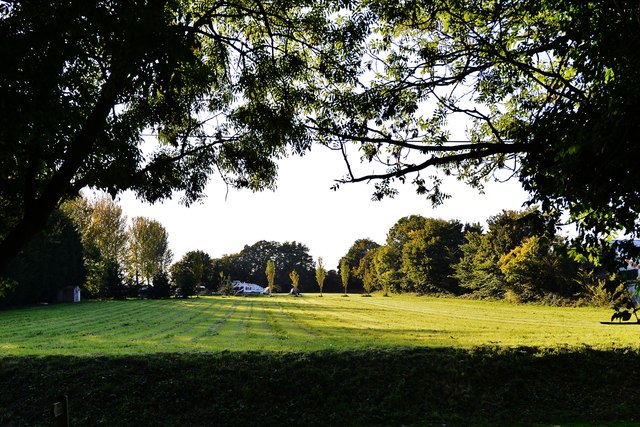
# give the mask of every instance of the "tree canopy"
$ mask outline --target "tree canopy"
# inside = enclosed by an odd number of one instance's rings
[[[81,0],[58,2],[27,0],[0,3],[0,60],[3,64],[0,75],[0,270],[44,224],[59,202],[75,197],[81,188],[92,187],[108,191],[112,195],[130,188],[146,201],[161,200],[180,190],[186,203],[199,199],[210,175],[217,171],[228,185],[256,190],[271,187],[277,174],[275,160],[290,152],[301,153],[307,149],[311,139],[301,118],[325,84],[350,79],[358,63],[344,52],[357,53],[363,31],[353,20],[338,22],[334,18],[344,3],[335,1],[281,0],[270,2],[230,2],[177,0],[88,2]]]
[[[322,296],[323,292],[324,283],[327,276],[327,271],[324,265],[323,260],[321,257],[317,260],[315,273],[316,277],[316,281],[319,287],[320,291],[320,296]]]
[[[12,282],[9,289],[2,289],[4,284],[0,282],[0,305],[11,305],[32,304],[46,302],[52,302],[56,300],[57,292],[65,287],[82,285],[85,279],[85,270],[82,257],[82,247],[81,238],[70,218],[60,210],[56,210],[49,220],[46,226],[9,265],[7,276]]]
[[[87,279],[83,286],[88,296],[99,297],[111,296],[108,288],[113,289],[118,288],[118,293],[123,294],[119,288],[125,286],[121,283],[123,276],[122,272],[126,259],[127,239],[126,226],[127,218],[123,215],[122,208],[108,195],[104,194],[100,197],[92,200],[81,197],[67,202],[61,207],[72,219],[82,238],[82,252],[87,273]]]
[[[460,288],[479,296],[500,297],[507,295],[512,299],[523,301],[535,300],[546,294],[554,294],[570,297],[578,295],[579,291],[577,271],[580,266],[567,255],[567,242],[552,233],[553,227],[545,224],[545,220],[537,211],[527,210],[522,212],[504,211],[487,219],[488,229],[484,234],[479,228],[468,228],[460,248],[461,255],[457,264],[452,267],[456,271],[452,276],[459,281]],[[594,266],[584,264],[585,269],[590,269]]]
[[[276,270],[276,265],[274,261],[275,260],[269,259],[271,260],[268,260],[266,265],[265,272],[267,278],[269,294],[271,295],[273,293],[275,280]]]
[[[240,253],[226,256],[220,260],[221,269],[235,280],[240,280],[258,284],[265,284],[265,279],[264,273],[269,260],[273,260],[278,268],[275,274],[274,283],[284,291],[288,291],[290,287],[289,273],[294,269],[299,277],[299,282],[303,289],[310,287],[315,282],[314,275],[315,268],[313,260],[306,245],[296,242],[286,242],[282,243],[262,240],[244,247]]]
[[[128,251],[125,264],[133,281],[138,285],[142,279],[149,286],[155,278],[164,273],[166,273],[173,256],[172,252],[169,248],[168,237],[168,233],[164,227],[158,221],[143,217],[137,217],[132,219],[132,223],[127,231],[128,243],[127,247]]]
[[[377,249],[380,245],[368,238],[362,238],[355,241],[344,256],[340,260],[338,267],[338,272],[343,270],[342,264],[345,263],[352,277],[352,288],[358,289],[362,289],[365,269],[362,261],[368,253]]]
[[[89,186],[114,194],[130,188],[146,201],[161,200],[180,190],[186,203],[199,199],[211,174],[218,173],[228,185],[256,190],[273,187],[277,171],[276,160],[290,153],[303,153],[316,141],[338,151],[346,163],[347,174],[340,182],[375,181],[375,199],[396,194],[395,182],[409,180],[435,204],[446,198],[441,188],[442,176],[453,175],[480,189],[487,178],[516,176],[544,211],[555,216],[567,210],[581,228],[583,242],[592,245],[602,235],[618,230],[633,235],[640,234],[640,190],[636,187],[640,103],[639,6],[637,1],[585,2],[581,0],[411,1],[278,0],[271,2],[230,2],[175,0],[102,2],[26,0],[0,3],[0,190],[0,271],[43,226],[57,205]],[[380,165],[377,171],[360,173],[353,156],[354,145],[362,162]],[[468,125],[468,132],[460,136],[455,128]]]
[[[204,287],[211,290],[215,287],[214,282],[214,272],[211,258],[206,252],[199,250],[187,252],[182,258],[170,267],[171,278],[180,295],[186,297],[195,295],[200,291],[200,287]]]
[[[448,221],[426,217],[423,228],[415,231],[410,234],[411,239],[403,247],[401,253],[401,271],[406,275],[407,288],[422,292],[434,291],[457,292],[458,282],[452,277],[454,264],[458,262],[461,256],[459,248],[463,240],[463,225],[457,221]]]
[[[373,0],[361,4],[373,23],[360,80],[350,88],[341,88],[326,96],[340,98],[339,107],[329,110],[316,122],[326,137],[326,143],[345,154],[349,173],[341,182],[377,181],[374,197],[392,196],[398,191],[393,183],[411,181],[419,192],[438,204],[446,196],[441,190],[442,176],[453,175],[481,189],[486,179],[517,177],[531,196],[531,203],[539,203],[545,212],[557,215],[565,210],[580,227],[584,243],[593,244],[600,234],[619,230],[637,235],[640,230],[640,196],[636,159],[640,149],[640,90],[637,83],[640,72],[638,23],[640,19],[640,3],[628,0],[608,2],[514,0],[484,1],[422,1],[398,3],[385,0]],[[357,145],[363,161],[381,166],[359,174],[354,156],[347,156],[350,141]],[[469,130],[464,135],[459,130],[467,125]]]

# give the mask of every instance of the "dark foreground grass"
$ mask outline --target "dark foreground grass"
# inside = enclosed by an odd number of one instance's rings
[[[487,348],[469,350],[441,348],[415,348],[309,352],[305,353],[239,352],[161,354],[112,357],[81,357],[59,356],[0,358],[0,426],[52,426],[50,407],[59,393],[67,393],[70,404],[71,425],[148,426],[303,425],[307,426],[350,425],[631,425],[640,420],[637,402],[637,385],[640,378],[640,353],[636,350],[558,349],[554,350]]]

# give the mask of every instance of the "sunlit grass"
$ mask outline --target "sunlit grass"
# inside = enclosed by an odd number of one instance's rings
[[[563,308],[456,299],[403,296],[365,298],[355,295],[348,298],[326,294],[323,298],[306,293],[302,299],[280,294],[273,297],[208,297],[179,300],[90,301],[81,303],[0,311],[0,349],[4,355],[114,355],[168,352],[200,352],[261,350],[274,351],[302,351],[396,347],[400,346],[469,348],[479,346],[591,347],[602,348],[637,346],[640,326],[617,326],[599,324],[610,317],[610,310],[591,308]]]
[[[51,426],[50,407],[62,392],[70,398],[72,425],[202,425],[203,420],[215,420],[216,425],[549,425],[637,425],[634,378],[640,377],[639,325],[601,325],[612,314],[608,309],[562,308],[455,299],[408,296],[371,297],[304,294],[302,299],[280,294],[273,297],[212,297],[176,300],[93,301],[0,311],[0,425]]]

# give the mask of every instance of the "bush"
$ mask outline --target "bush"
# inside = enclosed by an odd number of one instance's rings
[[[540,303],[550,306],[563,307],[569,307],[574,305],[574,301],[568,298],[562,296],[556,293],[547,293],[540,299]]]
[[[221,281],[220,285],[218,289],[218,293],[222,295],[229,296],[234,295],[234,290],[229,276],[221,276]]]
[[[580,269],[575,280],[581,290],[578,296],[578,305],[589,305],[599,307],[610,307],[614,301],[614,296],[611,290],[612,284],[613,282],[611,277],[602,276],[591,270],[588,271]]]
[[[127,290],[124,284],[119,264],[115,261],[106,261],[104,269],[99,277],[100,288],[105,290],[105,296],[109,298],[120,299],[125,299]]]
[[[171,287],[168,275],[164,272],[162,272],[153,277],[153,285],[149,291],[149,298],[169,298],[171,295]]]

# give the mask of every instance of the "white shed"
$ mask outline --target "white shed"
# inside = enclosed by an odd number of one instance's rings
[[[79,286],[68,286],[63,288],[58,291],[57,300],[59,302],[81,302],[81,290]]]

